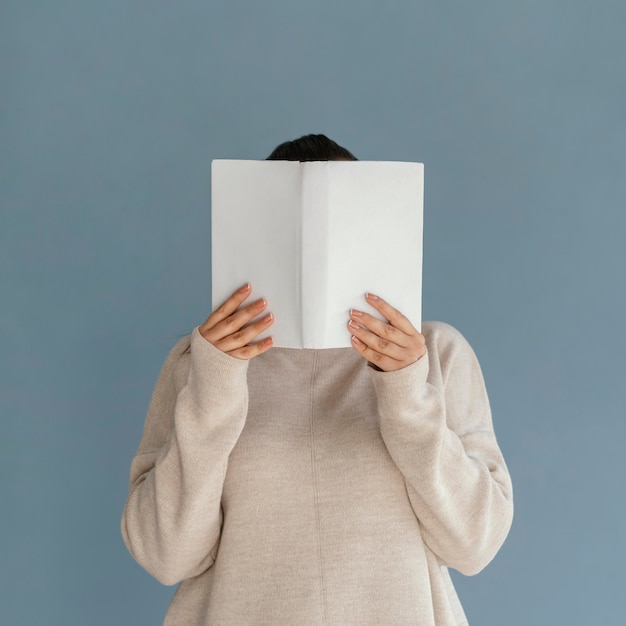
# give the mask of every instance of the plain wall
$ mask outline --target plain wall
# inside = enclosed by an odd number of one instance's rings
[[[110,0],[102,2],[8,0],[0,4],[0,460],[1,482],[0,622],[6,625],[160,624],[173,590],[152,580],[127,554],[118,531],[130,463],[139,440],[153,384],[169,347],[210,313],[210,159],[215,158],[264,158],[277,143],[310,132],[325,132],[363,159],[425,162],[424,318],[446,320],[462,331],[478,354],[490,392],[496,431],[514,481],[516,516],[510,536],[495,560],[477,577],[454,577],[471,623],[478,626],[533,626],[615,624],[624,621],[626,382],[625,296],[626,156],[626,3],[615,1],[452,2],[345,0],[288,1]]]

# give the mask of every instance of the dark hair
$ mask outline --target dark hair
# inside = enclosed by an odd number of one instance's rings
[[[309,134],[296,139],[282,143],[275,148],[266,160],[282,160],[308,162],[309,161],[328,161],[345,160],[356,161],[357,159],[352,153],[323,134]]]

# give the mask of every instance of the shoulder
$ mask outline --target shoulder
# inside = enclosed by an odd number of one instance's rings
[[[422,325],[422,332],[426,337],[430,336],[434,338],[450,341],[465,341],[465,339],[460,331],[448,323],[441,321],[424,321]]]
[[[184,385],[189,371],[190,357],[191,333],[178,340],[170,350],[163,364],[160,377],[164,381],[170,381],[178,392]]]
[[[191,343],[192,335],[190,334],[178,340],[173,346],[168,353],[164,363],[164,368],[174,368],[182,361],[186,361],[191,351]]]
[[[177,359],[185,355],[185,354],[189,354],[190,350],[192,334],[190,333],[177,341],[171,349],[169,353],[168,358],[172,358]]]
[[[427,343],[437,347],[438,351],[447,351],[461,349],[466,349],[470,347],[468,341],[460,331],[448,323],[440,321],[425,321],[422,325],[422,333],[426,339]]]
[[[422,323],[422,333],[426,340],[426,345],[430,360],[438,362],[442,370],[448,370],[453,364],[478,367],[478,362],[474,351],[466,338],[458,329],[447,323],[440,321],[428,321]]]
[[[205,381],[211,378],[224,381],[231,380],[241,381],[241,375],[245,377],[245,373],[248,367],[248,361],[244,359],[239,359],[225,353],[206,340],[199,332],[199,327],[195,327],[191,333],[178,341],[171,350],[166,360],[165,366],[173,373],[176,389],[180,390],[185,385],[192,370],[200,374]]]

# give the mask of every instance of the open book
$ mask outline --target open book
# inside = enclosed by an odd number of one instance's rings
[[[251,282],[253,293],[249,301],[263,296],[276,319],[269,331],[278,347],[301,348],[334,348],[351,346],[347,325],[350,307],[375,313],[365,302],[364,293],[371,292],[380,296],[407,316],[418,330],[421,323],[423,192],[423,165],[419,163],[358,161],[303,162],[234,160],[213,160],[212,165],[212,301],[214,309],[246,282]]]

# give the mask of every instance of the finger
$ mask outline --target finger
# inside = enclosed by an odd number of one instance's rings
[[[203,333],[206,339],[213,343],[220,341],[226,337],[239,331],[252,319],[264,311],[267,306],[266,300],[261,298],[236,311],[231,315]]]
[[[367,328],[380,337],[402,347],[407,347],[411,344],[412,338],[402,331],[394,326],[379,319],[365,312],[355,309],[350,309],[350,318],[358,324]]]
[[[268,337],[259,342],[249,344],[241,348],[228,352],[229,355],[239,359],[248,360],[253,358],[267,351],[273,346],[274,342],[273,337]]]
[[[214,344],[218,349],[228,353],[232,351],[243,347],[253,341],[257,336],[263,332],[273,324],[274,320],[273,314],[269,313],[259,320],[238,330],[234,333],[218,341]]]
[[[386,356],[372,349],[357,337],[354,334],[351,339],[353,347],[368,361],[384,371],[390,371],[398,369],[402,367],[402,363],[396,360]]]
[[[406,348],[401,347],[394,343],[384,338],[357,324],[351,320],[348,324],[348,330],[369,348],[382,355],[396,360],[401,361],[406,359]]]
[[[200,332],[204,332],[212,328],[220,322],[232,315],[249,296],[251,292],[251,287],[250,283],[246,283],[246,284],[233,293],[230,297],[217,308],[211,314],[207,319],[200,327]]]
[[[413,335],[418,332],[411,323],[408,318],[380,297],[370,293],[367,293],[365,297],[367,302],[387,319],[391,325],[397,328],[408,335]]]

